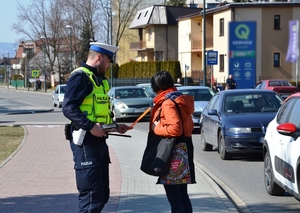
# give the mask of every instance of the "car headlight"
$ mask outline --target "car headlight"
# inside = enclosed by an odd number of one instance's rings
[[[116,105],[116,107],[121,109],[125,109],[127,106],[125,103],[121,102],[117,102]]]
[[[236,127],[232,128],[229,128],[229,132],[236,134],[247,133],[251,133],[251,128],[247,127],[249,128],[241,128]]]

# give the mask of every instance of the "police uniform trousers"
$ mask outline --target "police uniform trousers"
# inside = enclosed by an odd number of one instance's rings
[[[97,143],[97,149],[92,151],[91,152],[91,148],[83,151],[87,151],[86,155],[94,155],[97,159],[97,166],[89,166],[79,169],[75,169],[76,173],[76,181],[77,187],[79,194],[78,198],[79,206],[79,213],[100,213],[104,206],[108,201],[110,192],[109,185],[109,163],[110,163],[108,147],[104,139],[99,141],[92,141],[92,143]],[[74,152],[73,148],[78,148],[73,146],[77,146],[71,142],[71,146],[74,155],[75,165],[76,163],[76,157],[78,153]],[[87,143],[91,143],[90,141]]]

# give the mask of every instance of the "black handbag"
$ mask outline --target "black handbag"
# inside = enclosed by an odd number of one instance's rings
[[[159,136],[155,134],[153,130],[152,130],[148,133],[147,142],[146,149],[145,149],[142,160],[140,169],[147,174],[154,176],[164,176],[168,174],[171,161],[172,157],[172,153],[176,143],[179,137],[175,137],[169,138]],[[173,101],[175,104],[181,118],[180,111],[178,104],[174,101]],[[156,119],[158,121],[160,118],[160,111]]]

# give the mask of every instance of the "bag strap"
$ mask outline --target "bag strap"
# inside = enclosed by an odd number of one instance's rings
[[[177,102],[173,99],[169,99],[174,102],[175,105],[179,115],[182,123],[183,131],[181,136],[184,135],[184,126],[182,120],[182,118],[179,106]],[[156,118],[156,121],[159,121],[160,120],[160,116],[162,108],[163,107],[161,107],[158,114]]]

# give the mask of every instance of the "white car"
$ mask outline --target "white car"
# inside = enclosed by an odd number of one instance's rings
[[[56,106],[60,108],[62,107],[62,104],[63,102],[66,89],[66,84],[61,84],[57,85],[53,93],[52,99],[53,103],[53,106],[56,107]]]
[[[278,111],[276,116],[268,125],[263,146],[264,166],[264,182],[267,193],[271,195],[283,195],[286,191],[298,199],[300,199],[300,142],[300,93],[296,93],[296,94],[289,96],[283,103]]]

